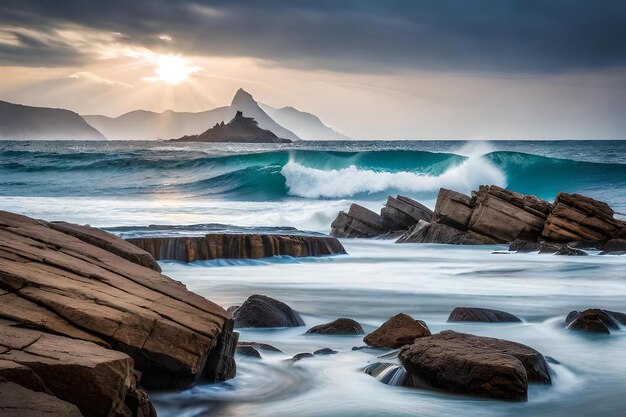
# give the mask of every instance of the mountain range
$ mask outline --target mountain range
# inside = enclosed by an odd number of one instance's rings
[[[132,111],[116,117],[110,117],[99,115],[79,115],[68,110],[25,106],[0,101],[0,139],[29,140],[57,139],[78,140],[145,140],[168,139],[201,134],[216,124],[233,119],[238,111],[242,111],[245,116],[255,119],[260,128],[269,130],[281,138],[292,140],[340,140],[349,138],[327,126],[315,115],[300,111],[292,107],[275,108],[258,102],[245,90],[239,88],[229,105],[201,112],[177,112],[169,110],[160,113],[143,110]]]

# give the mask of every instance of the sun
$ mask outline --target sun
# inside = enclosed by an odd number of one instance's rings
[[[198,71],[201,68],[194,66],[189,66],[184,58],[179,55],[161,55],[157,61],[157,66],[155,70],[156,79],[172,85],[177,85],[184,81],[192,74]]]

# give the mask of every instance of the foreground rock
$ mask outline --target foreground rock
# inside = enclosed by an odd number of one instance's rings
[[[423,321],[416,320],[409,316],[403,313],[399,313],[389,319],[373,332],[365,336],[363,340],[367,345],[382,348],[398,348],[412,343],[417,338],[428,336],[431,334],[429,329]]]
[[[537,351],[525,345],[505,340],[477,336],[451,331],[445,331],[432,336],[416,339],[412,345],[404,347],[400,354],[400,360],[411,377],[435,388],[455,393],[513,400],[526,400],[529,382],[551,383],[551,378],[545,358]]]
[[[285,303],[263,295],[251,295],[233,314],[234,323],[236,328],[264,328],[287,327],[294,327],[303,326],[304,322],[298,313],[294,311]]]
[[[456,307],[451,313],[448,318],[447,322],[489,322],[493,323],[500,322],[522,322],[519,318],[509,313],[503,311],[483,308],[469,307]]]
[[[610,334],[612,329],[614,331],[619,330],[619,325],[626,325],[626,314],[617,312],[599,309],[589,309],[582,311],[573,311],[568,314],[565,321],[565,325],[568,330],[577,331],[581,331],[591,333]]]
[[[218,259],[253,259],[283,255],[295,257],[322,256],[337,254],[346,254],[345,250],[339,241],[333,237],[327,236],[316,236],[232,233],[211,233],[201,237],[167,237],[137,238],[127,239],[130,243],[148,252],[157,260],[173,260],[185,262]]]
[[[5,417],[39,417],[43,416],[64,417],[84,417],[76,405],[63,401],[52,395],[45,392],[30,390],[18,384],[0,378],[0,416]]]
[[[348,335],[363,334],[364,331],[360,324],[354,320],[347,318],[338,318],[332,322],[319,325],[312,327],[305,333],[310,334],[339,334]]]
[[[200,378],[210,381],[220,381],[234,376],[235,366],[233,356],[238,334],[232,332],[233,322],[222,308],[189,291],[181,284],[146,266],[156,265],[149,254],[127,246],[120,238],[105,236],[91,228],[73,225],[55,225],[6,212],[0,212],[0,321],[3,326],[0,342],[0,361],[7,360],[30,368],[54,394],[61,398],[61,388],[67,401],[77,405],[85,415],[99,415],[94,411],[84,412],[91,406],[101,406],[102,412],[116,413],[124,407],[135,410],[145,407],[147,397],[138,387],[134,370],[141,372],[141,384],[147,388],[162,389],[181,389],[189,387]],[[57,376],[68,382],[56,384]],[[133,254],[122,258],[121,253]]]

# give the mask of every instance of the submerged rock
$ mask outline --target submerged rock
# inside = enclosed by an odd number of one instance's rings
[[[225,259],[253,259],[283,255],[295,257],[322,256],[347,253],[337,238],[326,236],[283,235],[275,234],[221,233],[211,233],[201,237],[169,237],[137,238],[127,239],[130,243],[148,252],[158,260],[173,260],[185,262],[192,262],[200,260]]]
[[[236,328],[263,328],[286,327],[294,327],[303,326],[304,322],[298,313],[294,311],[285,303],[263,295],[251,295],[233,314],[234,323]]]
[[[346,335],[363,334],[364,331],[360,324],[354,320],[347,318],[339,318],[331,322],[315,326],[309,329],[306,333],[309,334],[341,334]]]
[[[574,331],[581,331],[591,333],[611,334],[611,330],[619,330],[619,324],[626,325],[626,314],[622,313],[599,309],[589,309],[582,311],[573,311],[568,314],[565,321],[566,329]]]
[[[398,348],[405,345],[413,343],[416,338],[420,338],[431,334],[426,324],[422,321],[416,320],[409,316],[403,313],[399,313],[389,319],[377,329],[364,337],[363,341],[370,346],[382,348]]]
[[[509,313],[503,311],[483,308],[469,307],[456,307],[451,313],[448,318],[447,322],[522,322],[519,318]]]
[[[572,248],[571,248],[567,246],[563,246],[554,253],[555,255],[564,256],[585,256],[589,255],[584,251],[580,249]]]
[[[290,359],[286,360],[289,362],[293,363],[303,359],[308,358],[314,357],[314,355],[310,353],[306,352],[302,353],[300,353],[295,355]]]
[[[602,254],[613,255],[622,255],[626,254],[626,239],[619,238],[621,239],[612,239],[607,241],[602,247]]]
[[[233,332],[233,322],[221,307],[189,291],[180,283],[170,279],[150,267],[150,255],[130,247],[122,239],[85,226],[51,224],[8,212],[0,212],[0,333],[0,361],[11,361],[31,369],[56,396],[77,405],[81,410],[97,407],[102,414],[127,407],[131,411],[119,415],[145,415],[150,406],[147,396],[136,383],[137,375],[141,373],[141,385],[156,389],[185,389],[201,377],[209,381],[222,381],[235,375],[234,351],[238,335]],[[23,379],[17,382],[31,388],[32,378],[28,382]],[[101,415],[92,410],[87,415]]]
[[[416,339],[412,345],[406,346],[401,350],[400,359],[408,374],[416,380],[447,392],[513,400],[523,400],[527,399],[528,382],[552,383],[546,359],[537,351],[525,345],[505,340],[476,336],[447,330],[432,336]]]
[[[323,349],[319,349],[313,352],[314,355],[326,355],[337,354],[338,352],[332,349],[328,348],[321,348]]]
[[[261,355],[260,353],[256,348],[251,345],[242,345],[238,344],[236,349],[236,353],[243,356],[255,358],[261,359]]]
[[[541,244],[538,242],[517,239],[510,243],[508,250],[514,252],[523,253],[538,252],[541,248]]]
[[[253,342],[244,342],[240,341],[237,343],[237,347],[247,347],[249,346],[254,348],[258,350],[263,350],[271,352],[280,353],[284,353],[279,349],[271,345],[265,343]]]

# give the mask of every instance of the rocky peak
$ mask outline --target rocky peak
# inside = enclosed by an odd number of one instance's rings
[[[231,103],[231,107],[237,107],[253,105],[258,105],[254,99],[252,95],[245,91],[245,90],[241,88],[237,90],[237,91]]]

